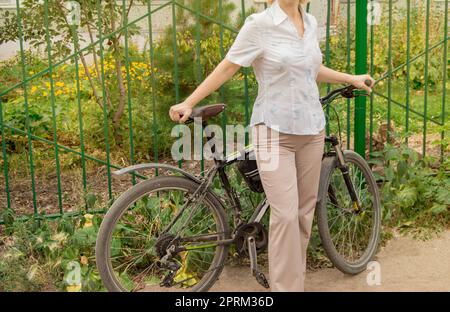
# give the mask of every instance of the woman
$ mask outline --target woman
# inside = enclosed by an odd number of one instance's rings
[[[318,41],[317,20],[300,6],[307,1],[299,0],[268,0],[270,6],[262,12],[253,14],[248,17],[225,58],[185,101],[171,107],[169,113],[172,120],[182,122],[186,121],[196,104],[217,89],[237,72],[241,66],[253,66],[258,84],[258,95],[255,101],[250,123],[252,130],[252,139],[263,186],[270,206],[269,237],[268,253],[269,257],[269,280],[271,291],[304,291],[307,246],[309,241],[317,196],[324,142],[326,120],[320,103],[317,82],[351,84],[370,93],[372,89],[363,82],[368,79],[375,83],[369,75],[352,75],[335,71],[322,65],[322,56]]]

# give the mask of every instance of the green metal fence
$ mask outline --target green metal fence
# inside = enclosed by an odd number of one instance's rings
[[[0,181],[0,209],[26,216],[58,217],[63,215],[99,211],[121,191],[137,181],[137,174],[127,181],[111,179],[111,170],[142,161],[167,161],[162,147],[170,140],[165,130],[170,124],[164,111],[168,109],[168,103],[176,104],[203,79],[225,54],[247,14],[264,9],[267,5],[250,8],[247,1],[241,0],[233,12],[237,18],[225,15],[231,11],[230,1],[222,0],[119,1],[81,0],[81,26],[67,19],[77,8],[73,6],[66,7],[66,1],[25,1],[21,4],[16,0],[16,8],[5,17],[2,33],[3,41],[14,40],[20,45],[17,63],[2,66],[21,69],[15,73],[19,78],[2,82],[0,93],[0,118],[2,175]],[[403,134],[406,144],[414,133],[421,146],[421,153],[425,155],[432,144],[426,141],[430,134],[439,134],[439,159],[447,157],[448,124],[446,120],[449,82],[448,31],[448,0],[417,2],[409,0],[371,2],[369,6],[366,0],[325,1],[327,10],[313,4],[307,4],[307,10],[315,14],[325,13],[324,63],[330,67],[359,74],[370,72],[379,83],[369,99],[361,97],[338,107],[346,119],[344,126],[347,148],[352,148],[365,157],[374,149],[373,142],[381,122],[390,128],[393,120],[397,120],[395,133]],[[218,101],[228,103],[228,108],[219,121],[224,126],[230,122],[248,124],[253,100],[256,94],[254,77],[251,70],[243,68],[237,79],[221,87],[219,92],[201,103]],[[39,68],[28,54],[28,45],[39,41],[44,49]],[[169,21],[168,30],[160,32],[157,39],[154,35],[155,20]],[[146,42],[143,53],[133,47],[133,40],[138,33]],[[42,29],[37,29],[30,18],[37,13],[43,20]],[[376,12],[379,7],[382,13],[380,23],[367,23]],[[73,80],[71,96],[65,95],[63,90],[68,80]],[[68,66],[70,74],[65,71],[63,82],[57,79],[59,71]],[[48,114],[43,117],[36,113],[43,106],[50,108]],[[48,90],[36,96],[44,82]],[[77,129],[66,132],[68,123]],[[192,81],[185,82],[187,75],[194,75]],[[138,65],[143,68],[141,76],[137,75]],[[185,70],[186,63],[194,69],[189,72]],[[333,87],[321,86],[323,93]],[[336,124],[331,119],[327,131]],[[203,171],[205,164],[202,160],[200,168],[195,170]],[[136,5],[138,13],[131,15]],[[338,15],[334,10],[339,3]],[[81,36],[87,31],[90,37]],[[86,88],[92,88],[86,96]],[[163,52],[168,55],[164,62]],[[6,29],[13,29],[9,35]]]

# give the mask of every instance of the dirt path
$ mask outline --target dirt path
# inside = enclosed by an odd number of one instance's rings
[[[437,237],[427,241],[421,241],[406,237],[395,237],[379,252],[375,260],[380,263],[381,275],[381,285],[369,286],[366,281],[368,271],[355,276],[345,275],[336,269],[324,269],[313,272],[307,272],[305,291],[450,291],[450,231],[446,231]],[[250,273],[249,267],[241,266],[229,266],[224,269],[221,277],[211,291],[268,291],[257,283]],[[265,266],[262,271],[268,276],[268,270]]]

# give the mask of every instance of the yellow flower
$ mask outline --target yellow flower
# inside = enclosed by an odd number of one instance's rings
[[[66,85],[64,84],[66,83],[62,82],[59,81],[54,84],[58,87],[63,87]]]
[[[31,91],[30,89],[31,94],[34,94],[36,92],[37,88],[36,86],[32,86]]]
[[[48,93],[47,92],[43,92],[43,96],[46,97],[48,96]]]
[[[93,215],[91,214],[85,214],[84,217],[86,221],[83,227],[84,228],[92,227],[93,223],[92,224]]]
[[[84,265],[88,265],[88,258],[85,256],[81,256],[80,261],[81,264]]]
[[[81,284],[77,284],[75,285],[68,285],[66,288],[67,292],[80,292],[81,290]]]

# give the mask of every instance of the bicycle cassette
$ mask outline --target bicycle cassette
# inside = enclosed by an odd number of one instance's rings
[[[258,254],[265,250],[268,244],[268,235],[266,230],[262,224],[257,222],[252,223],[244,224],[238,227],[236,233],[235,240],[237,252],[240,256],[249,256],[248,246],[247,243],[247,238],[252,235],[255,239],[257,254]]]
[[[171,246],[173,245],[177,246],[178,242],[178,239],[175,239],[175,235],[168,233],[164,233],[158,238],[156,243],[155,244],[155,248],[157,253],[159,257],[160,258],[164,257],[167,253],[167,249]]]

